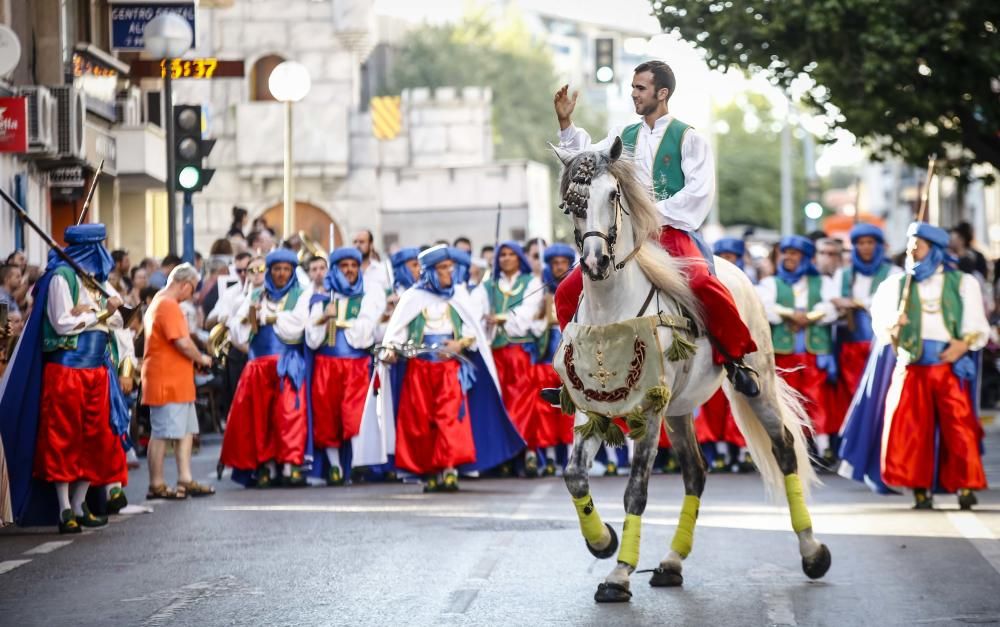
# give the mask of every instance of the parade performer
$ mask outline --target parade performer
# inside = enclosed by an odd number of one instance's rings
[[[253,290],[230,321],[230,333],[234,342],[249,345],[249,361],[242,374],[230,410],[219,463],[234,468],[233,479],[248,485],[254,481],[259,488],[280,482],[295,486],[305,485],[306,479],[302,471],[308,435],[307,406],[305,395],[305,363],[302,344],[309,308],[308,298],[296,277],[297,256],[291,250],[277,249],[266,256],[267,273],[263,289]],[[279,479],[278,464],[282,465]]]
[[[352,442],[356,465],[384,465],[392,453],[398,468],[424,476],[426,492],[458,490],[458,470],[485,470],[507,461],[525,446],[504,410],[488,340],[479,321],[470,313],[468,300],[455,290],[453,255],[446,246],[436,246],[421,253],[421,281],[402,295],[389,322],[375,376],[369,386],[361,432]],[[388,365],[407,355],[398,403],[393,402],[392,380]]]
[[[531,266],[520,245],[512,241],[503,241],[496,249],[492,276],[484,284],[490,309],[485,317],[493,338],[491,347],[503,393],[504,405],[522,437],[529,443],[528,456],[534,455],[532,443],[537,443],[537,426],[535,406],[538,392],[531,377],[532,326],[543,301],[540,280],[532,274]]]
[[[822,452],[829,448],[829,437],[822,434],[822,428],[826,423],[825,381],[836,376],[836,363],[832,351],[831,325],[836,319],[837,313],[832,301],[837,292],[832,280],[819,274],[812,262],[816,249],[812,241],[803,236],[793,235],[782,238],[779,244],[780,257],[776,275],[765,278],[756,286],[771,326],[776,365],[781,376],[807,400],[806,409],[819,433],[816,437],[816,446]]]
[[[543,256],[544,266],[542,279],[545,289],[545,295],[534,325],[535,349],[532,369],[536,388],[558,388],[562,383],[551,363],[562,337],[555,311],[554,294],[559,284],[568,274],[576,259],[576,254],[572,247],[562,243],[555,243],[545,249]],[[536,442],[527,441],[529,449],[526,461],[526,471],[531,476],[538,470],[529,465],[534,449],[543,448],[545,456],[544,475],[551,476],[556,473],[556,445],[571,445],[573,438],[574,415],[562,414],[561,408],[552,406],[539,397],[534,397],[537,426],[534,435]]]
[[[750,397],[760,394],[756,374],[743,363],[743,356],[758,350],[728,290],[714,275],[710,251],[696,232],[709,214],[715,189],[715,170],[709,140],[668,113],[668,101],[674,94],[676,83],[672,68],[660,61],[648,61],[636,67],[632,82],[632,95],[636,113],[643,117],[643,121],[613,129],[603,141],[593,145],[588,132],[573,125],[571,118],[578,94],[568,95],[568,85],[556,92],[554,105],[560,126],[560,147],[576,151],[609,149],[616,138],[621,137],[626,151],[634,160],[636,177],[653,192],[662,227],[659,243],[673,256],[686,258],[690,284],[705,310],[705,323],[714,348],[713,357],[716,364],[723,364],[736,390]],[[582,290],[582,273],[576,268],[562,284],[556,295],[557,311],[563,327],[573,316]]]
[[[696,437],[713,469],[722,470],[730,466],[737,471],[745,469],[748,464],[746,442],[734,420],[728,400],[721,387],[700,409],[695,425]],[[732,263],[745,272],[745,260],[746,250],[744,240],[736,238],[721,238],[714,243],[712,251],[715,255]],[[729,449],[730,444],[736,447],[738,451],[736,455],[732,456]]]
[[[314,293],[311,299],[309,323],[306,329],[306,343],[313,353],[310,385],[311,389],[312,433],[315,450],[324,452],[328,468],[325,477],[328,486],[344,485],[345,475],[341,460],[340,448],[358,433],[363,412],[371,359],[369,350],[374,343],[374,335],[379,316],[385,305],[385,297],[381,290],[367,291],[360,273],[362,255],[356,248],[342,247],[330,253],[329,269],[323,282],[323,293]]]
[[[833,452],[839,449],[839,433],[851,401],[858,387],[870,354],[873,334],[870,310],[873,295],[887,277],[903,272],[885,257],[884,236],[880,228],[860,222],[850,232],[852,264],[838,270],[833,278],[835,288],[839,289],[839,297],[832,300],[842,318],[834,328],[834,336],[838,365],[839,378],[833,391],[833,401],[828,406],[832,408],[825,424],[817,428],[817,432],[830,435],[831,441],[831,451],[820,451],[829,465],[835,462]]]
[[[419,279],[421,270],[418,258],[420,251],[418,247],[408,247],[399,250],[391,256],[391,261],[393,269],[394,287],[394,291],[398,294],[413,286]]]
[[[843,431],[841,475],[861,481],[881,492],[893,487],[913,489],[916,509],[933,509],[932,490],[958,494],[960,509],[971,509],[977,502],[975,491],[987,488],[980,450],[982,431],[977,419],[975,386],[978,376],[978,352],[986,345],[989,329],[978,284],[973,276],[959,272],[947,255],[948,232],[918,221],[907,230],[913,247],[912,262],[908,259],[906,271],[912,278],[908,286],[904,275],[898,274],[885,278],[872,299],[871,314],[876,343]],[[899,306],[905,294],[905,306]]]
[[[65,232],[66,254],[105,288],[112,298],[105,298],[93,285],[79,277],[64,259],[52,251],[45,273],[36,286],[35,305],[0,389],[0,429],[9,466],[14,519],[20,525],[52,524],[58,520],[60,533],[79,533],[81,528],[107,525],[107,517],[94,515],[85,503],[89,486],[105,486],[108,512],[115,513],[128,504],[121,486],[127,483],[126,455],[129,410],[123,393],[132,393],[132,372],[118,372],[120,362],[127,370],[135,365],[126,342],[117,342],[113,332],[122,329],[121,299],[106,280],[114,264],[104,245],[106,230],[104,224],[69,226]]]

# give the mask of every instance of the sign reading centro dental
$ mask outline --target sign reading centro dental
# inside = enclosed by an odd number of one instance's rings
[[[195,24],[196,11],[194,2],[161,2],[111,2],[110,7],[110,17],[112,40],[111,49],[117,51],[141,51],[144,47],[144,41],[143,34],[146,24],[158,15],[165,12],[173,12],[178,14],[188,22],[197,42],[197,32]]]
[[[15,153],[24,153],[28,151],[27,112],[27,97],[10,97],[8,98],[0,98],[0,152]]]

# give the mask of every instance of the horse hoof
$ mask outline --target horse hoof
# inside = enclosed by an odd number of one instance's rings
[[[649,585],[653,587],[680,587],[683,583],[683,577],[681,573],[659,567],[657,567],[650,578]]]
[[[832,563],[832,556],[827,546],[824,543],[817,554],[810,560],[803,558],[802,563],[803,572],[811,579],[818,579],[824,576],[829,569]]]
[[[627,602],[631,599],[632,595],[628,588],[620,584],[612,583],[600,583],[594,597],[595,601],[599,603],[616,603]]]
[[[606,559],[612,557],[617,553],[619,542],[616,532],[609,524],[605,523],[605,525],[610,535],[610,541],[607,547],[602,550],[598,550],[592,547],[589,543],[585,541],[587,548],[593,556],[599,559]]]

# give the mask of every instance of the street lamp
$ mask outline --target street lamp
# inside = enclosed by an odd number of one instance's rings
[[[293,61],[285,61],[275,67],[268,78],[268,85],[272,95],[278,100],[285,103],[284,178],[283,227],[283,237],[288,239],[294,231],[294,186],[292,168],[293,157],[292,152],[292,104],[301,100],[308,94],[311,86],[311,80],[307,69],[300,63]]]
[[[171,253],[176,252],[176,191],[174,177],[174,141],[171,64],[171,60],[182,56],[193,44],[193,32],[188,22],[177,13],[165,12],[150,20],[143,29],[144,50],[151,58],[165,60],[167,68],[164,77],[164,102],[167,162],[166,173],[166,185],[168,205],[168,246]]]

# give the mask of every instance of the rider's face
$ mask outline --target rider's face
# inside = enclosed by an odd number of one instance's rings
[[[632,85],[632,98],[635,106],[635,110],[638,115],[645,116],[654,113],[657,109],[661,101],[665,101],[669,93],[668,89],[664,88],[657,90],[654,83],[654,76],[652,72],[648,71],[634,74]]]

